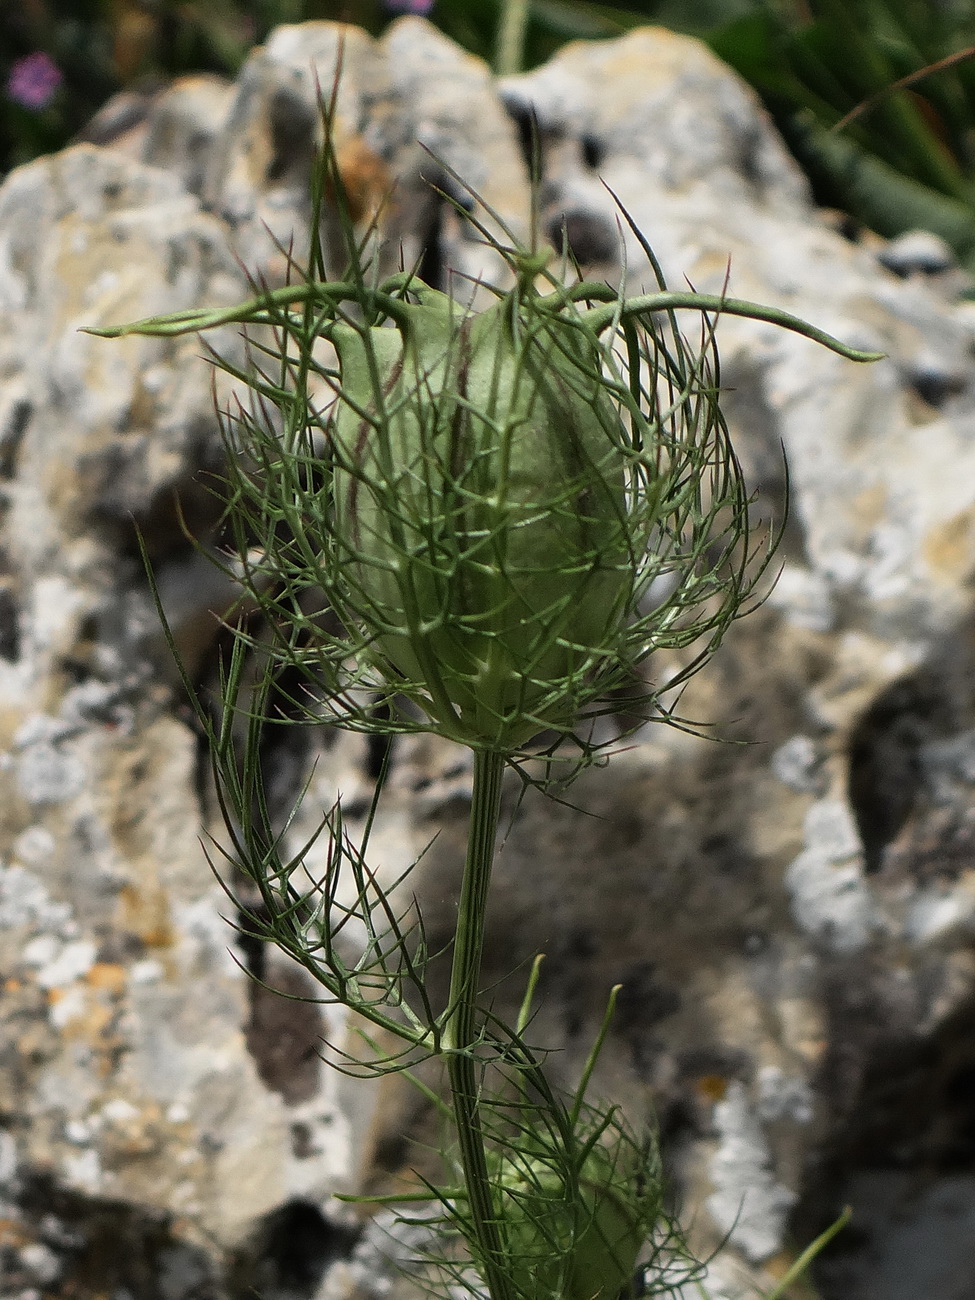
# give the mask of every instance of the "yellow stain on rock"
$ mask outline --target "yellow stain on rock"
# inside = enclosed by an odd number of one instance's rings
[[[875,483],[858,493],[851,503],[850,517],[856,520],[859,526],[864,529],[870,529],[881,523],[886,513],[888,504],[888,489],[884,483]]]
[[[175,938],[173,930],[167,893],[158,881],[150,880],[143,884],[128,883],[120,889],[117,923],[119,927],[135,935],[150,949],[171,948]]]
[[[28,1232],[25,1225],[12,1218],[0,1218],[0,1248],[15,1249],[31,1244],[34,1239]]]
[[[928,565],[939,575],[950,581],[965,581],[975,573],[975,505],[932,527],[925,539],[923,547],[923,556]]]
[[[715,1074],[709,1074],[698,1077],[695,1081],[696,1088],[706,1102],[716,1103],[722,1101],[726,1094],[728,1086],[728,1079],[721,1075]]]
[[[366,218],[373,218],[392,189],[392,181],[386,164],[361,136],[355,134],[339,144],[336,149],[336,162],[350,216],[353,222],[357,224]]]
[[[112,994],[117,995],[123,991],[126,983],[126,972],[125,967],[118,963],[96,962],[85,975],[85,981],[93,988],[107,991]]]
[[[119,1018],[127,982],[126,968],[117,963],[97,962],[77,981],[70,986],[47,989],[47,1001],[52,1010],[63,1004],[52,1016],[64,1040],[83,1045],[91,1052],[92,1066],[96,1075],[105,1080],[116,1071],[120,1051],[123,1045],[119,1027]]]

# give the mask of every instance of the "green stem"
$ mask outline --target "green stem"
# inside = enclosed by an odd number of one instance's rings
[[[625,320],[655,312],[687,309],[716,315],[731,315],[776,325],[814,341],[847,359],[858,362],[874,362],[885,358],[885,353],[860,350],[850,347],[826,332],[783,310],[746,301],[694,292],[663,291],[625,299],[619,304],[618,294],[607,286],[586,283],[569,290],[570,299],[612,299],[606,307],[591,307],[583,313],[583,318],[589,327],[598,333],[618,319]]]
[[[287,285],[261,294],[231,307],[215,309],[190,309],[116,326],[102,328],[82,327],[80,331],[99,337],[118,338],[134,334],[155,337],[174,337],[189,333],[200,332],[228,324],[279,324],[281,311],[299,304],[310,304],[314,306],[337,305],[346,301],[354,301],[371,312],[378,311],[399,322],[407,322],[402,301],[380,290],[362,290],[352,282],[324,282],[310,280],[303,283]]]
[[[458,909],[445,1040],[449,1081],[470,1214],[479,1256],[476,1262],[482,1267],[491,1300],[514,1300],[514,1291],[505,1269],[503,1244],[488,1173],[480,1108],[480,1092],[477,1066],[473,1052],[478,1032],[477,1003],[487,900],[499,817],[504,758],[500,753],[475,751],[472,807],[469,828],[467,856]]]

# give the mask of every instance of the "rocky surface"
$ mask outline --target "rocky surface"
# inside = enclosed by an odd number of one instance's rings
[[[355,1084],[319,1066],[321,1040],[343,1038],[334,1011],[272,997],[241,968],[292,994],[305,991],[296,973],[253,943],[237,943],[198,836],[215,823],[204,763],[173,677],[139,559],[133,521],[141,531],[183,653],[205,681],[229,593],[182,533],[211,541],[216,512],[204,480],[221,454],[208,371],[195,340],[100,342],[78,328],[237,298],[249,273],[277,283],[307,234],[306,174],[316,131],[316,81],[328,91],[344,46],[332,129],[353,211],[385,267],[418,260],[432,284],[502,274],[468,220],[435,189],[465,200],[459,176],[519,235],[528,229],[530,135],[539,136],[542,222],[593,275],[642,284],[644,261],[629,234],[622,245],[614,194],[655,247],[671,280],[782,305],[889,360],[861,369],[771,327],[727,319],[719,327],[728,416],[769,519],[783,517],[785,446],[792,496],[777,588],[685,695],[684,710],[744,744],[721,744],[656,727],[573,788],[574,809],[511,793],[512,827],[498,862],[489,973],[499,978],[537,949],[547,952],[541,1021],[567,1080],[579,1066],[612,983],[625,986],[600,1081],[638,1119],[655,1110],[680,1199],[700,1249],[731,1242],[711,1268],[711,1294],[737,1300],[757,1295],[850,1196],[863,1213],[820,1277],[826,1300],[970,1295],[964,1242],[932,1260],[929,1244],[947,1210],[968,1222],[975,1151],[975,672],[971,583],[975,553],[975,320],[959,274],[932,240],[848,243],[812,205],[804,182],[750,92],[697,43],[649,28],[619,41],[570,46],[539,71],[501,84],[419,18],[400,20],[380,43],[328,23],[279,29],[230,85],[192,78],[151,99],[110,105],[82,145],[13,173],[0,191],[0,804],[0,1295],[146,1298],[379,1296],[393,1284],[376,1260],[380,1229],[360,1230],[332,1194],[390,1180],[417,1158],[403,1138],[426,1124],[414,1097]],[[391,797],[374,842],[377,865],[393,874],[439,831],[418,883],[433,937],[449,931],[469,783],[463,755],[418,739],[394,748]],[[362,739],[306,735],[269,755],[279,788],[292,791],[318,758],[312,799],[364,804],[382,756]]]

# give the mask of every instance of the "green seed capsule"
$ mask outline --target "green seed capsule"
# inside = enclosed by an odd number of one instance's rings
[[[479,314],[465,313],[447,296],[421,287],[417,303],[404,303],[395,329],[337,326],[332,335],[341,365],[341,393],[334,425],[336,533],[349,551],[350,605],[372,633],[376,658],[403,678],[423,683],[432,717],[444,733],[471,746],[509,750],[548,726],[571,725],[574,694],[603,652],[611,649],[631,591],[633,562],[625,515],[625,453],[621,420],[605,389],[598,346],[573,317],[563,318],[533,292],[515,291]]]
[[[540,1158],[517,1162],[505,1157],[498,1186],[504,1200],[498,1209],[505,1226],[509,1271],[519,1297],[535,1300],[615,1300],[628,1293],[652,1223],[648,1221],[649,1208],[640,1194],[633,1196],[636,1148],[615,1154],[599,1144],[587,1156],[578,1175],[577,1189],[567,1186],[562,1174]],[[635,1157],[621,1169],[624,1155]]]

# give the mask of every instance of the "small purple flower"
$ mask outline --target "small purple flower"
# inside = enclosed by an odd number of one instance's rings
[[[396,13],[410,13],[418,15],[428,15],[433,8],[434,0],[385,0],[385,6],[387,10]]]
[[[8,77],[6,90],[9,98],[27,109],[40,110],[47,106],[63,79],[63,72],[44,51],[37,51],[17,60],[12,66]]]

